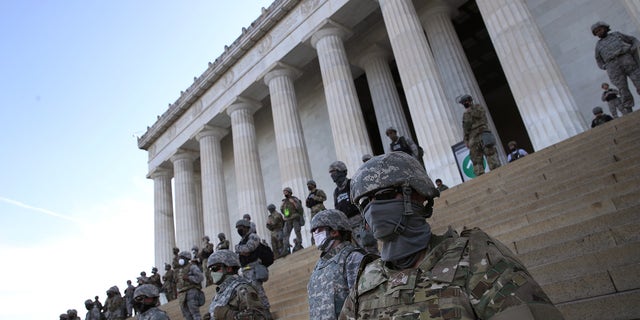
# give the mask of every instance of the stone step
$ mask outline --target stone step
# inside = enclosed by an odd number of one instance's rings
[[[561,303],[556,305],[565,317],[565,320],[609,320],[632,319],[640,319],[640,293],[640,289],[627,291],[609,295],[598,296],[565,303]]]

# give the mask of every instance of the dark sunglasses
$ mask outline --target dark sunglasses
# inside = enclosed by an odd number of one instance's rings
[[[211,270],[213,272],[217,272],[225,267],[222,265],[214,265],[210,267],[209,266],[209,270]]]
[[[364,196],[360,198],[358,202],[358,206],[361,212],[364,212],[365,207],[373,200],[390,200],[395,198],[398,193],[402,193],[402,189],[398,187],[387,188],[381,189]]]

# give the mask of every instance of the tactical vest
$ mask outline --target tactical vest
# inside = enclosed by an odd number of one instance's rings
[[[351,203],[350,198],[350,179],[348,179],[344,188],[337,187],[334,191],[334,205],[335,209],[339,210],[346,214],[347,217],[350,218],[357,215],[360,215],[359,209]]]
[[[401,151],[413,156],[413,152],[411,148],[406,140],[404,136],[400,136],[395,142],[391,142],[390,145],[390,150],[395,151]]]
[[[308,284],[309,292],[309,319],[320,320],[336,319],[342,308],[345,300],[349,293],[349,289],[346,277],[345,265],[350,254],[359,249],[351,245],[345,245],[336,255],[329,259],[319,259],[311,276]]]

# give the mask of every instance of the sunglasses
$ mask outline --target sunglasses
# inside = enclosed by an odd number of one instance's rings
[[[373,200],[390,200],[396,197],[398,193],[402,193],[402,189],[398,187],[392,187],[390,188],[386,188],[378,190],[368,195],[364,196],[358,200],[358,206],[361,212],[364,212],[365,207]]]
[[[217,272],[224,268],[224,266],[222,265],[214,265],[210,267],[209,266],[209,270],[211,270],[213,272]]]

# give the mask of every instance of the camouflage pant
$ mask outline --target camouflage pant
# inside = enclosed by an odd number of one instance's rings
[[[197,304],[197,296],[199,293],[199,289],[192,288],[185,292],[180,292],[178,295],[181,311],[185,320],[201,320],[201,316],[200,314],[199,307]]]
[[[280,230],[274,230],[270,232],[271,236],[271,243],[272,249],[274,252],[274,258],[279,258],[282,253],[283,247],[283,233],[282,229],[278,229]]]
[[[631,54],[625,54],[612,61],[608,62],[606,66],[606,70],[612,84],[618,88],[622,107],[631,111],[634,105],[634,100],[628,86],[627,76],[629,77],[636,88],[636,90],[640,95],[640,67]]]
[[[258,294],[263,305],[268,309],[270,308],[270,304],[263,287],[263,281],[257,279],[255,263],[250,263],[246,269],[246,267],[242,269],[242,276],[250,280],[252,284],[255,288]],[[262,267],[265,268],[267,267]]]
[[[298,218],[292,218],[290,219],[285,221],[284,227],[283,240],[283,250],[287,250],[291,246],[289,240],[290,242],[290,237],[292,229],[295,230],[296,238],[301,244],[302,240],[301,231],[300,219]]]
[[[619,111],[624,115],[628,114],[632,112],[632,108],[628,107],[622,107],[621,101],[620,97],[615,99],[607,101],[611,115],[614,118],[618,118],[618,111]]]
[[[473,164],[475,176],[480,176],[485,172],[483,160],[483,155],[486,156],[488,165],[491,170],[500,167],[500,162],[497,155],[497,151],[495,146],[489,147],[485,147],[482,141],[481,134],[480,132],[479,134],[470,136],[469,145],[470,158]]]

